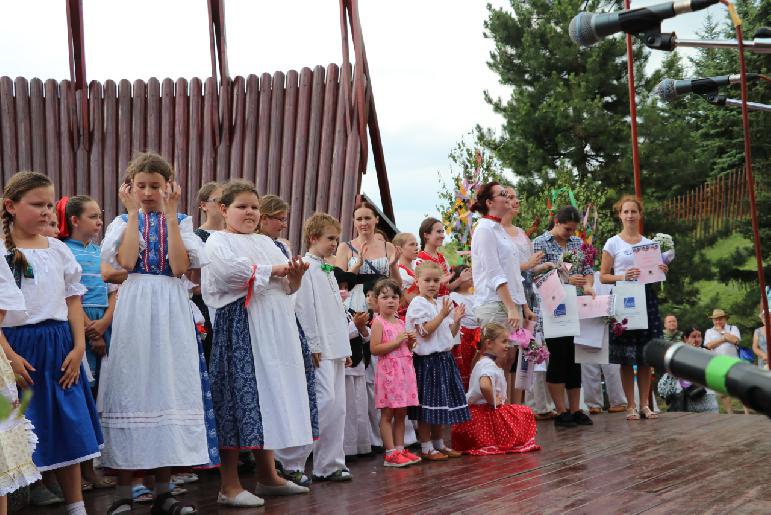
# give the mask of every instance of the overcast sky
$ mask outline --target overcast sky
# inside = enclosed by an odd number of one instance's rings
[[[450,169],[447,153],[478,123],[490,127],[500,127],[501,121],[483,100],[483,89],[505,97],[506,91],[486,65],[492,45],[483,36],[483,23],[487,15],[486,0],[360,0],[360,13],[398,226],[403,230],[415,231],[424,214],[433,214],[437,203],[438,173],[448,177]],[[210,69],[206,0],[83,0],[88,80],[209,76]],[[338,2],[334,0],[225,0],[230,75],[283,71],[341,62]],[[69,78],[66,19],[63,0],[1,0],[4,27],[0,31],[0,75],[62,79]],[[704,12],[682,15],[663,24],[664,31],[676,30],[681,37],[693,36],[704,18]],[[373,164],[365,177],[362,189],[379,202]],[[709,8],[718,17],[725,16],[720,5]],[[491,0],[493,6],[509,6],[507,0]],[[638,0],[633,7],[656,3],[649,0]]]

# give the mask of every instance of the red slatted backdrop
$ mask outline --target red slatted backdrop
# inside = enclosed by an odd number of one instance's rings
[[[116,195],[128,162],[135,153],[154,150],[172,163],[183,192],[181,210],[198,218],[195,196],[203,182],[243,178],[255,182],[261,194],[277,194],[291,203],[289,237],[294,249],[301,249],[301,222],[315,211],[326,211],[341,220],[344,240],[351,238],[352,212],[367,164],[368,144],[371,139],[384,216],[394,219],[382,147],[359,18],[357,0],[340,0],[343,65],[331,64],[310,69],[231,78],[228,73],[224,18],[224,0],[209,0],[212,78],[127,80],[85,83],[85,47],[83,39],[82,0],[66,0],[69,30],[71,79],[62,81],[0,77],[0,187],[17,171],[34,170],[46,173],[53,180],[57,195],[89,194],[101,202],[108,222],[122,209]],[[357,64],[353,68],[348,55],[349,29]]]

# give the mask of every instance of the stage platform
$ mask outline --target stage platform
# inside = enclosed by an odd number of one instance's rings
[[[552,422],[539,422],[537,439],[543,450],[529,454],[486,457],[466,457],[441,463],[421,464],[404,469],[383,469],[381,456],[356,460],[350,464],[353,482],[340,484],[319,483],[312,486],[310,495],[267,499],[265,507],[256,510],[222,509],[216,505],[218,475],[203,473],[198,483],[187,485],[190,492],[180,497],[184,501],[198,504],[200,514],[303,513],[336,514],[421,513],[427,514],[450,513],[585,513],[589,514],[622,513],[698,514],[705,513],[771,513],[771,420],[761,415],[734,415],[666,413],[657,420],[626,421],[623,414],[593,416],[595,426],[586,428],[555,428]],[[86,502],[90,514],[103,514],[111,501],[112,491],[86,492]],[[62,513],[62,507],[45,509],[27,508],[19,513],[41,515]],[[149,514],[149,507],[144,506],[133,510],[138,514]],[[255,483],[251,476],[242,478],[247,488]]]

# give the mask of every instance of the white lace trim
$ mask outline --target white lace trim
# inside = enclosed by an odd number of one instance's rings
[[[97,452],[95,453],[72,460],[51,465],[47,466],[39,467],[38,468],[40,472],[44,472],[49,470],[53,470],[65,467],[87,461],[97,457],[101,456],[101,452]]]

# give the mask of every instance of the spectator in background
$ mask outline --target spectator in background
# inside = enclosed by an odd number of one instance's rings
[[[714,309],[712,314],[709,318],[713,320],[713,327],[706,331],[704,337],[704,347],[718,354],[734,357],[738,357],[738,346],[741,338],[739,330],[736,326],[727,324],[728,315],[721,309]],[[732,397],[723,395],[722,402],[726,413],[733,414]],[[745,414],[749,414],[748,410],[745,406],[744,410]]]
[[[700,385],[678,379],[666,372],[658,383],[659,394],[666,400],[668,412],[678,411],[719,413],[719,410],[715,392]],[[685,329],[685,343],[698,348],[702,347],[703,340],[701,330],[695,327]]]
[[[675,342],[684,342],[684,337],[683,332],[678,330],[678,319],[674,314],[670,313],[665,316],[664,321],[664,325],[663,338],[668,341]]]
[[[769,370],[768,360],[766,335],[765,334],[765,320],[764,313],[761,305],[759,308],[759,317],[762,325],[754,331],[752,348],[754,353],[758,358],[758,366],[763,369]]]

